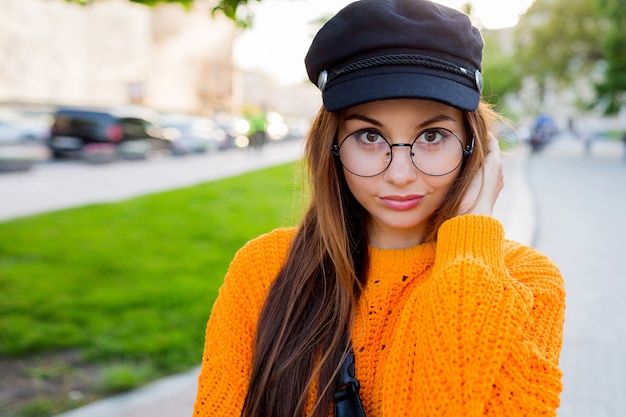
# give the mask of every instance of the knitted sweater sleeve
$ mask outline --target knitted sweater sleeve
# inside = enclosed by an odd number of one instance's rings
[[[270,285],[284,262],[293,233],[293,229],[280,229],[251,241],[238,251],[230,265],[214,305],[207,325],[203,357],[193,416],[240,416],[247,388],[251,366],[253,339],[258,317]]]
[[[505,241],[502,226],[497,220],[484,216],[467,215],[451,219],[442,225],[438,234],[435,262],[430,276],[414,291],[401,312],[385,370],[383,399],[386,416],[555,416],[561,389],[561,374],[558,363],[561,346],[565,296],[561,274],[549,259],[529,247]]]

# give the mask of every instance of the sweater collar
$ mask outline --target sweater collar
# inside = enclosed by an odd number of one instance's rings
[[[423,274],[426,269],[433,265],[435,258],[435,254],[436,242],[431,242],[422,244],[406,249],[383,249],[369,248],[369,271],[367,280],[369,285],[386,286],[394,283],[398,283],[403,286],[407,284],[415,277]]]

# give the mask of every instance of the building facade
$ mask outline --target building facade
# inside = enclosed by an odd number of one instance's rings
[[[140,104],[159,109],[181,111],[198,114],[210,113],[216,109],[232,111],[232,85],[233,75],[232,48],[236,34],[233,24],[221,15],[210,16],[210,2],[200,2],[189,12],[176,4],[161,6],[152,9],[126,0],[99,0],[88,6],[67,3],[63,0],[2,0],[0,7],[0,48],[3,52],[0,61],[0,103],[31,103],[57,105],[99,105]]]

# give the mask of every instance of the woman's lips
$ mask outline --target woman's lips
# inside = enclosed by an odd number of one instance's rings
[[[403,211],[409,210],[415,208],[422,200],[423,196],[419,195],[409,195],[405,196],[386,196],[380,197],[383,204],[389,208],[394,210]]]

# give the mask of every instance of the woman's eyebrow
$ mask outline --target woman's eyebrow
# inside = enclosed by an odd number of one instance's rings
[[[455,118],[449,115],[445,114],[440,114],[429,118],[423,121],[418,124],[418,128],[422,128],[441,122],[445,121],[450,122],[458,122]],[[356,114],[351,114],[345,117],[344,121],[354,120],[358,120],[362,121],[381,127],[384,125],[377,120],[371,118],[364,115],[355,113]]]
[[[443,121],[452,122],[456,123],[457,121],[455,118],[449,115],[445,114],[441,114],[434,116],[427,119],[421,122],[418,126],[419,128],[423,128]]]
[[[377,126],[382,127],[383,125],[382,123],[376,120],[360,114],[350,114],[344,118],[344,121],[354,120],[358,120],[366,122]]]

